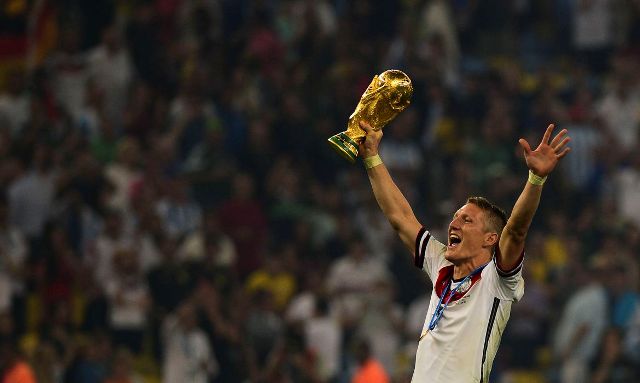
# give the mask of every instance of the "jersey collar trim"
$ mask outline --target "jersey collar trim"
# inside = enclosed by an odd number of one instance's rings
[[[443,292],[447,286],[447,285],[451,283],[453,279],[454,266],[452,265],[442,267],[439,271],[438,277],[435,284],[434,283],[434,288],[438,297],[441,297]],[[482,272],[478,272],[471,277],[470,283],[468,288],[462,289],[455,293],[450,301],[456,301],[463,297],[481,278]]]

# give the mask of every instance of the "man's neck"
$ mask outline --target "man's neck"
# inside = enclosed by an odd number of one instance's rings
[[[454,265],[453,277],[452,278],[456,280],[460,280],[470,274],[475,270],[488,262],[490,259],[482,257],[476,257],[458,265]]]

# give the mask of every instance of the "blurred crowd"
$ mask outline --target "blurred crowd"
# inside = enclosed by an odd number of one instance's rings
[[[373,75],[392,68],[406,71],[416,88],[411,106],[384,130],[381,156],[421,221],[441,240],[453,212],[471,195],[482,195],[510,210],[526,179],[527,171],[516,141],[522,136],[536,142],[550,121],[570,130],[572,151],[548,181],[526,245],[524,299],[514,306],[493,370],[492,382],[620,383],[640,381],[640,150],[640,0],[91,0],[9,0],[0,6],[0,381],[52,383],[227,382],[408,382],[431,288],[378,209],[362,166],[349,164],[327,146],[327,137],[346,129],[346,122]],[[17,43],[20,58],[10,54]]]

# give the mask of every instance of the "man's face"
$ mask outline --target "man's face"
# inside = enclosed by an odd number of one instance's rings
[[[492,246],[490,242],[492,234],[487,232],[485,226],[485,214],[483,210],[477,206],[471,203],[467,203],[454,214],[453,219],[449,225],[448,234],[448,241],[445,256],[447,260],[455,264],[463,261],[483,254],[483,249]]]

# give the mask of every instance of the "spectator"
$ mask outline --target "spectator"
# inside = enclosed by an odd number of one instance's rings
[[[589,382],[594,383],[617,382],[631,382],[637,379],[639,373],[637,364],[634,364],[630,358],[623,352],[622,335],[618,329],[614,328],[608,328],[604,335],[597,364],[592,378]]]
[[[234,270],[237,260],[237,252],[234,244],[229,236],[223,232],[219,218],[215,212],[209,212],[204,215],[202,226],[186,237],[180,248],[180,252],[185,259],[197,261],[210,260],[213,265]]]
[[[393,302],[393,288],[389,281],[381,280],[374,285],[370,295],[365,303],[365,307],[359,324],[356,331],[356,337],[366,341],[370,346],[372,356],[382,365],[384,369],[390,376],[394,376],[396,372],[396,359],[400,346],[401,340],[400,336],[402,327],[402,308]]]
[[[143,383],[142,377],[135,373],[132,368],[133,355],[127,349],[118,349],[113,358],[109,375],[103,383]]]
[[[180,92],[171,102],[169,108],[169,114],[172,124],[169,133],[177,152],[179,159],[183,161],[189,158],[197,146],[202,142],[205,137],[206,132],[220,127],[220,122],[215,104],[205,97],[203,86],[205,79],[201,78],[208,76],[207,70],[202,70],[190,72],[184,77],[182,82]]]
[[[146,274],[146,283],[148,287],[151,302],[149,318],[150,322],[149,326],[153,336],[154,356],[159,359],[163,356],[162,327],[167,315],[175,311],[178,307],[192,292],[197,282],[188,266],[179,259],[177,240],[169,237],[160,237],[159,252],[160,256],[159,263],[152,267]]]
[[[94,336],[83,339],[73,359],[69,364],[65,372],[63,379],[64,383],[102,383],[108,374],[108,359],[111,353],[111,344],[107,336],[102,333],[96,333]]]
[[[253,381],[259,381],[267,378],[273,371],[274,366],[270,362],[283,346],[285,334],[285,327],[283,322],[279,317],[275,309],[275,303],[270,291],[266,290],[258,290],[251,298],[252,307],[247,315],[245,326],[246,337],[244,347],[246,356],[249,377]]]
[[[609,270],[609,274],[606,280],[606,285],[610,303],[611,314],[610,312],[611,325],[617,328],[626,328],[631,321],[635,311],[640,305],[640,299],[633,281],[637,279],[638,262],[632,257],[624,258],[620,257],[611,260],[612,263]],[[622,249],[621,253],[625,252]]]
[[[315,309],[311,318],[307,319],[304,324],[305,347],[317,360],[317,370],[318,377],[324,381],[333,381],[340,373],[340,365],[343,356],[341,347],[342,341],[342,330],[340,324],[335,317],[330,315],[328,300],[320,298],[315,303]]]
[[[622,167],[614,174],[615,189],[618,215],[639,227],[640,225],[640,218],[633,212],[640,207],[640,154],[634,152],[631,157],[631,165]]]
[[[219,370],[215,382],[224,382],[242,379],[247,375],[242,347],[242,326],[243,314],[246,310],[243,294],[237,290],[221,289],[211,283],[201,280],[195,292],[194,298],[200,306],[206,319],[204,327],[210,337],[214,353],[218,360]],[[228,290],[232,295],[226,296]]]
[[[33,355],[33,365],[39,379],[43,375],[48,374],[49,379],[58,379],[71,360],[73,360],[78,350],[77,340],[75,337],[77,325],[74,321],[73,314],[73,306],[68,302],[62,302],[51,309],[49,317],[44,321],[46,324],[43,329],[41,338]]]
[[[287,270],[285,262],[282,258],[282,254],[275,252],[267,257],[263,268],[257,270],[248,276],[246,284],[246,288],[249,295],[253,295],[257,291],[264,290],[269,292],[273,298],[277,310],[282,311],[288,303],[296,289],[296,282],[291,270]]]
[[[176,311],[167,317],[163,325],[163,335],[165,351],[162,373],[162,383],[176,383],[188,381],[195,383],[205,383],[212,377],[216,375],[218,368],[217,362],[205,333],[198,327],[196,307],[193,302],[189,301],[181,304]]]
[[[30,97],[27,93],[24,85],[25,77],[24,73],[17,71],[7,74],[7,83],[6,90],[0,94],[0,121],[7,124],[8,133],[14,136],[18,135],[24,127],[29,118],[30,106]]]
[[[120,129],[122,124],[122,113],[127,103],[127,98],[133,75],[133,68],[129,54],[123,43],[121,33],[117,24],[112,24],[103,30],[101,44],[90,51],[87,58],[89,75],[96,81],[97,90],[103,95],[104,101],[104,109],[106,118],[113,122],[117,129]]]
[[[352,238],[349,243],[349,249],[346,255],[338,259],[331,265],[326,284],[326,288],[329,294],[332,308],[343,323],[353,326],[357,324],[364,312],[364,305],[375,293],[375,286],[388,281],[389,275],[384,264],[380,261],[368,256],[366,247],[360,238]]]
[[[580,55],[581,61],[589,63],[593,68],[599,72],[606,70],[609,51],[612,47],[614,42],[614,2],[609,0],[583,0],[571,2],[571,8],[573,25],[572,36],[573,47]]]
[[[38,246],[37,241],[43,238],[45,224],[52,214],[54,198],[56,191],[56,175],[52,165],[52,149],[44,143],[39,143],[33,149],[30,169],[23,174],[10,185],[8,189],[9,211],[10,222],[18,228],[28,239],[31,243],[32,251],[40,250],[32,246]]]
[[[602,282],[608,271],[607,259],[599,258],[594,260],[588,277],[590,281],[572,295],[563,310],[562,316],[555,333],[553,341],[554,354],[560,363],[560,382],[570,382],[575,383],[588,382],[589,372],[589,366],[596,356],[600,340],[608,322],[606,308],[608,304],[607,293]]]
[[[193,186],[194,193],[194,197],[200,204],[206,208],[218,205],[227,196],[229,191],[227,187],[236,167],[235,160],[230,154],[225,141],[225,127],[222,127],[219,120],[212,120],[207,126],[204,135],[204,139],[193,148],[185,160],[184,167],[184,171],[189,181]]]
[[[372,256],[380,260],[387,262],[392,254],[392,246],[394,242],[394,232],[384,216],[379,209],[376,209],[374,204],[370,204],[357,210],[355,214],[354,219],[358,227],[362,230],[363,237],[366,241],[367,247],[372,250]]]
[[[80,110],[76,124],[82,137],[87,137],[91,139],[94,139],[99,136],[102,124],[106,119],[104,112],[104,103],[102,94],[93,80],[89,79],[86,83],[86,95],[84,104]]]
[[[142,198],[137,198],[136,212],[134,216],[136,220],[135,225],[135,230],[132,236],[133,242],[138,244],[140,268],[142,272],[146,274],[149,270],[160,262],[160,243],[166,236],[161,220],[153,210],[151,201],[147,201]]]
[[[115,253],[113,259],[113,275],[106,286],[106,294],[110,310],[110,325],[115,346],[123,346],[135,353],[139,354],[142,350],[143,336],[146,325],[150,302],[149,292],[146,282],[140,270],[138,255],[134,251],[120,250]]]
[[[139,6],[134,9],[125,30],[125,35],[133,63],[137,73],[144,81],[157,84],[162,87],[172,80],[167,78],[168,74],[166,72],[168,64],[167,59],[161,48],[162,44],[160,37],[161,28],[156,28],[155,21],[155,17],[156,10],[152,4],[145,3]]]
[[[358,367],[350,383],[386,383],[390,381],[382,365],[372,357],[368,344],[361,340],[356,347],[356,356],[358,364]]]
[[[220,221],[224,230],[234,242],[238,255],[238,273],[242,278],[258,268],[262,260],[260,256],[265,249],[267,229],[267,220],[262,206],[255,197],[255,187],[254,180],[249,174],[237,174],[233,180],[233,190],[231,198],[221,205],[219,212]]]
[[[158,201],[156,208],[157,213],[163,221],[165,231],[170,236],[177,238],[181,238],[191,233],[201,225],[202,211],[200,207],[191,197],[189,187],[185,179],[181,178],[176,178],[167,182],[166,189],[166,196]]]
[[[132,139],[126,139],[118,143],[117,150],[116,160],[105,167],[105,173],[107,180],[116,188],[109,202],[110,208],[120,211],[124,213],[129,209],[134,186],[136,183],[140,182],[142,176],[139,169],[139,163],[140,159],[139,155],[140,149],[138,143]]]
[[[625,336],[623,342],[623,347],[625,354],[628,354],[630,359],[637,365],[640,360],[640,308],[637,307],[634,314],[629,323],[626,329]]]
[[[526,369],[537,356],[549,334],[547,330],[550,320],[551,313],[549,309],[551,305],[549,294],[543,283],[538,282],[532,275],[531,267],[527,267],[524,272],[527,283],[527,292],[518,305],[514,305],[510,321],[510,326],[506,329],[504,347],[508,350],[505,364],[511,369]],[[531,254],[527,253],[528,262],[531,258]]]
[[[65,113],[71,116],[73,120],[77,121],[80,116],[81,110],[85,102],[86,92],[86,82],[89,76],[89,73],[86,56],[81,50],[81,35],[80,26],[76,24],[70,23],[60,32],[58,49],[48,60],[48,66],[53,78],[52,86],[56,101],[61,105]]]
[[[417,124],[417,112],[408,109],[408,113],[403,113],[389,130],[389,141],[385,142],[384,148],[382,152],[391,169],[393,169],[394,174],[398,173],[405,176],[414,176],[422,168],[423,160],[418,141],[415,138],[416,135],[414,131]]]
[[[636,112],[640,106],[640,101],[638,90],[634,87],[634,83],[628,78],[618,73],[614,81],[613,87],[605,92],[597,104],[596,107],[597,112],[603,123],[605,128],[613,137],[622,150],[622,155],[627,154],[639,138],[638,134],[639,118]]]
[[[166,110],[168,107],[165,100],[159,97],[155,97],[154,90],[151,86],[143,82],[137,82],[131,86],[128,97],[129,103],[125,105],[123,116],[114,121],[122,121],[123,129],[128,137],[135,139],[140,143],[144,145],[150,144],[150,141],[158,132],[154,130],[160,129],[164,130],[168,123],[166,120],[158,121],[158,118],[166,119]],[[161,111],[159,116],[157,110]]]
[[[17,323],[24,323],[25,295],[25,282],[24,277],[26,263],[27,249],[24,237],[18,229],[9,223],[7,201],[5,196],[0,196],[0,252],[2,255],[0,258],[0,312],[6,312],[12,309],[14,317],[18,319]],[[25,329],[21,328],[17,331],[20,333]]]
[[[100,163],[104,164],[112,162],[116,157],[119,138],[111,121],[102,117],[98,112],[96,121],[97,131],[90,139],[90,147],[93,155]]]
[[[601,125],[596,123],[593,103],[593,96],[590,90],[586,87],[580,87],[576,92],[573,104],[569,110],[569,114],[571,121],[568,128],[572,133],[572,156],[567,158],[567,166],[563,168],[568,179],[573,187],[577,190],[592,188],[597,166],[597,151],[604,141],[608,140],[610,136],[607,132],[600,129]]]
[[[95,158],[86,150],[78,154],[78,163],[74,170],[76,176],[68,185],[68,204],[57,218],[69,231],[69,239],[76,254],[83,258],[89,249],[90,245],[94,243],[102,228],[103,220],[101,214],[105,211],[106,203],[112,190],[102,173],[102,168]]]
[[[180,261],[178,250],[178,240],[171,238],[163,238],[160,247],[161,258],[160,263],[153,267],[147,274],[148,284],[152,300],[154,303],[154,308],[162,317],[167,314],[174,311],[195,287],[195,281],[190,272],[188,266]]]
[[[10,340],[3,339],[0,345],[0,377],[3,383],[36,383],[35,375],[32,369],[29,365],[19,354],[17,350],[17,346]]]
[[[419,44],[420,54],[424,55],[438,71],[438,77],[443,79],[446,84],[452,87],[456,85],[458,81],[458,65],[460,54],[457,32],[455,26],[455,22],[452,16],[451,8],[446,1],[438,0],[427,2],[422,11],[420,29],[421,40]]]
[[[134,248],[132,239],[124,226],[123,218],[121,213],[116,211],[106,211],[104,219],[104,224],[101,232],[85,256],[85,262],[94,266],[94,273],[99,286],[104,289],[113,276],[114,254],[123,250],[129,250]]]
[[[68,240],[67,234],[58,224],[49,224],[45,231],[45,247],[48,251],[43,255],[43,259],[37,264],[40,272],[36,274],[36,281],[43,290],[43,301],[45,309],[45,313],[50,312],[58,305],[71,302],[73,290],[75,288],[76,278],[80,270],[78,262],[79,257],[75,253],[71,247]]]
[[[305,322],[316,315],[318,300],[323,298],[323,273],[314,269],[304,270],[303,278],[301,278],[303,286],[291,300],[285,313],[285,318],[287,322],[294,325]]]
[[[414,340],[419,338],[422,332],[424,325],[424,323],[428,310],[430,295],[424,294],[416,298],[409,306],[406,313],[405,330],[406,337],[410,341],[412,345]]]
[[[63,361],[59,358],[53,345],[47,342],[39,342],[36,349],[32,351],[31,364],[34,372],[35,382],[42,383],[55,383],[60,381],[60,372],[63,368]]]

